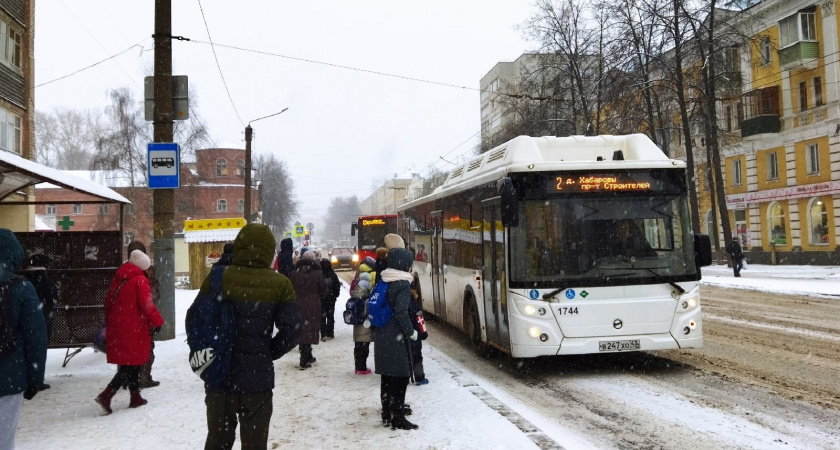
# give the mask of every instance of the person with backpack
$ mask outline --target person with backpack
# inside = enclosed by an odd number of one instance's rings
[[[118,366],[117,372],[105,389],[94,399],[107,415],[112,413],[111,401],[119,389],[127,387],[130,392],[129,408],[137,408],[148,403],[140,394],[140,376],[141,366],[149,360],[152,335],[157,333],[164,322],[152,300],[152,292],[145,271],[152,265],[149,257],[139,249],[132,251],[128,261],[117,270],[105,299],[105,316],[107,335],[107,362]]]
[[[290,278],[296,294],[303,322],[300,340],[300,369],[309,369],[316,360],[312,353],[312,346],[319,343],[320,326],[322,313],[321,298],[325,296],[326,291],[320,263],[315,259],[315,251],[307,250],[295,266]]]
[[[364,322],[367,315],[366,303],[374,281],[373,277],[375,274],[373,271],[374,260],[370,257],[366,257],[360,264],[351,291],[351,298],[358,300],[363,301],[361,317],[358,324],[353,325],[354,356],[355,370],[355,374],[360,375],[366,375],[372,372],[367,366],[367,360],[369,356],[371,342],[375,341],[375,333],[369,322]]]
[[[335,307],[337,299],[340,294],[341,284],[335,272],[329,259],[324,258],[320,261],[325,287],[325,295],[321,298],[322,310],[322,315],[320,331],[321,333],[321,341],[326,341],[334,339],[335,315]]]
[[[413,326],[414,319],[410,316],[411,284],[413,277],[410,271],[414,260],[409,250],[402,248],[394,248],[387,253],[388,268],[380,272],[375,291],[381,291],[379,284],[386,283],[387,306],[392,310],[386,323],[376,329],[376,344],[374,349],[375,365],[375,372],[381,376],[380,395],[382,407],[382,423],[394,429],[415,429],[419,427],[406,419],[405,396],[408,382],[412,375],[410,350],[408,340],[416,341],[420,336]],[[373,308],[370,298],[369,309]]]
[[[40,301],[32,284],[25,279],[14,275],[14,271],[20,268],[24,258],[24,251],[13,231],[0,227],[0,449],[13,449],[15,445],[15,436],[23,399],[30,400],[39,392],[39,387],[43,384],[47,351],[47,335],[44,316],[40,310]]]
[[[210,389],[205,386],[206,415],[208,428],[205,449],[231,449],[235,443],[237,423],[241,423],[240,438],[242,448],[266,448],[272,411],[272,400],[275,383],[274,362],[297,345],[302,324],[294,289],[289,279],[270,267],[274,255],[275,239],[267,225],[251,223],[241,229],[233,243],[232,263],[223,270],[222,283],[226,299],[233,303],[237,313],[236,336],[234,340],[229,374],[222,389]],[[206,294],[211,291],[211,277],[207,276],[202,285],[198,295]]]
[[[35,254],[30,257],[26,264],[26,268],[17,272],[17,274],[22,276],[31,282],[35,289],[41,304],[41,310],[45,318],[48,346],[51,336],[54,313],[53,311],[57,302],[57,297],[56,286],[50,278],[46,269],[51,261],[47,255],[41,254]],[[40,391],[51,388],[49,384],[43,383],[39,388]]]

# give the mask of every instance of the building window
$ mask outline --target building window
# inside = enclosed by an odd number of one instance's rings
[[[227,212],[227,204],[226,200],[222,199],[218,200],[217,201],[217,212]]]
[[[237,175],[240,177],[244,177],[245,173],[245,161],[241,159],[237,161]]]
[[[238,202],[238,212],[243,213],[245,209],[244,203],[244,199],[240,199]]]
[[[741,163],[741,159],[734,159],[732,167],[733,177],[733,186],[739,186],[742,184]]]
[[[134,204],[133,204],[130,203],[125,205],[124,213],[127,215],[131,215],[135,214],[135,209]]]
[[[780,36],[780,43],[782,48],[795,44],[801,41],[816,41],[816,20],[815,11],[810,12],[801,12],[787,18],[779,22]]]
[[[767,65],[771,64],[772,60],[772,46],[769,36],[764,36],[761,41],[761,65]]]
[[[806,154],[807,172],[809,175],[814,174],[818,174],[820,170],[819,157],[819,148],[818,144],[809,144],[806,148]]]
[[[807,85],[805,81],[801,81],[799,85],[799,101],[800,111],[808,110],[807,93]]]
[[[747,230],[746,211],[742,209],[736,209],[733,214],[735,221],[734,237],[736,237],[740,240],[743,250],[747,250],[749,246],[749,238]]]
[[[105,215],[109,214],[110,210],[110,205],[108,204],[102,204],[100,205],[99,206],[99,214],[101,215]]]
[[[777,202],[772,202],[768,209],[769,213],[770,235],[770,243],[777,245],[787,245],[786,237],[785,210],[781,203]]]
[[[732,105],[726,105],[725,108],[724,112],[725,120],[725,129],[728,133],[732,131]]]
[[[72,209],[72,214],[75,215],[79,215],[83,214],[83,205],[81,204],[73,204]]]
[[[21,65],[21,49],[22,34],[16,30],[5,21],[0,21],[0,59],[5,64],[20,69]]]
[[[772,152],[767,154],[767,180],[778,180],[778,169],[777,152]]]
[[[0,149],[19,154],[21,154],[22,146],[21,142],[22,136],[21,130],[22,122],[22,118],[1,107],[0,108]]]
[[[127,246],[132,242],[135,240],[135,236],[134,232],[124,232],[123,237],[123,245]]]
[[[713,214],[713,210],[709,210],[705,216],[705,221],[706,233],[710,236],[713,243],[717,241],[717,231],[715,228],[715,219]]]
[[[828,228],[828,219],[827,210],[824,202],[819,198],[810,199],[808,210],[808,221],[811,231],[809,239],[811,244],[818,245],[829,243]]]
[[[57,212],[57,208],[55,204],[47,204],[46,207],[46,215],[56,216]]]
[[[821,77],[816,77],[813,79],[814,91],[814,100],[815,106],[820,106],[824,104],[823,96],[822,92]]]
[[[216,171],[217,177],[226,177],[227,175],[227,162],[225,159],[221,158],[216,161]]]

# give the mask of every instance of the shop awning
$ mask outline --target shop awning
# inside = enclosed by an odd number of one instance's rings
[[[10,152],[0,150],[0,201],[27,187],[42,183],[49,183],[70,190],[90,195],[106,202],[123,203],[132,203],[124,197],[108,187],[95,182],[68,174],[62,171],[51,168],[23,158]]]

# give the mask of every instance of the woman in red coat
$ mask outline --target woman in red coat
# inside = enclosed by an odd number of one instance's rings
[[[118,269],[112,282],[105,301],[107,362],[118,365],[117,373],[107,387],[95,400],[108,415],[112,412],[110,401],[121,387],[128,387],[131,397],[129,407],[134,408],[144,405],[148,402],[140,396],[139,375],[141,366],[149,360],[151,340],[149,329],[153,328],[157,333],[164,322],[152,301],[151,288],[144,272],[151,264],[150,259],[141,250],[133,250],[129,260]]]

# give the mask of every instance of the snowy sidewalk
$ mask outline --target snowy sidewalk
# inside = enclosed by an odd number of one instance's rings
[[[424,346],[424,364],[431,384],[424,386],[409,385],[406,399],[415,412],[409,419],[420,426],[419,430],[407,431],[391,430],[380,425],[379,375],[354,375],[352,329],[340,320],[345,300],[338,301],[336,314],[336,339],[315,346],[313,352],[318,360],[313,368],[303,371],[297,368],[298,352],[294,350],[276,362],[276,386],[274,392],[274,409],[269,437],[269,448],[401,448],[468,449],[537,448],[533,441],[543,437],[539,430],[529,430],[527,421],[522,419],[518,425],[531,433],[524,432],[501,414],[511,414],[498,400],[498,410],[490,407],[495,399],[453,362],[429,345]],[[106,417],[93,399],[108,383],[116,369],[105,362],[105,356],[88,348],[73,358],[65,368],[60,367],[65,350],[49,350],[45,380],[53,387],[40,393],[31,401],[24,401],[17,436],[17,449],[202,449],[206,431],[203,387],[199,379],[189,369],[183,323],[184,316],[197,291],[176,290],[177,334],[174,340],[157,343],[153,374],[162,386],[142,391],[149,405],[128,410],[128,392],[120,391],[113,401],[114,413]],[[340,299],[348,298],[345,284]],[[373,369],[372,351],[368,366]]]

